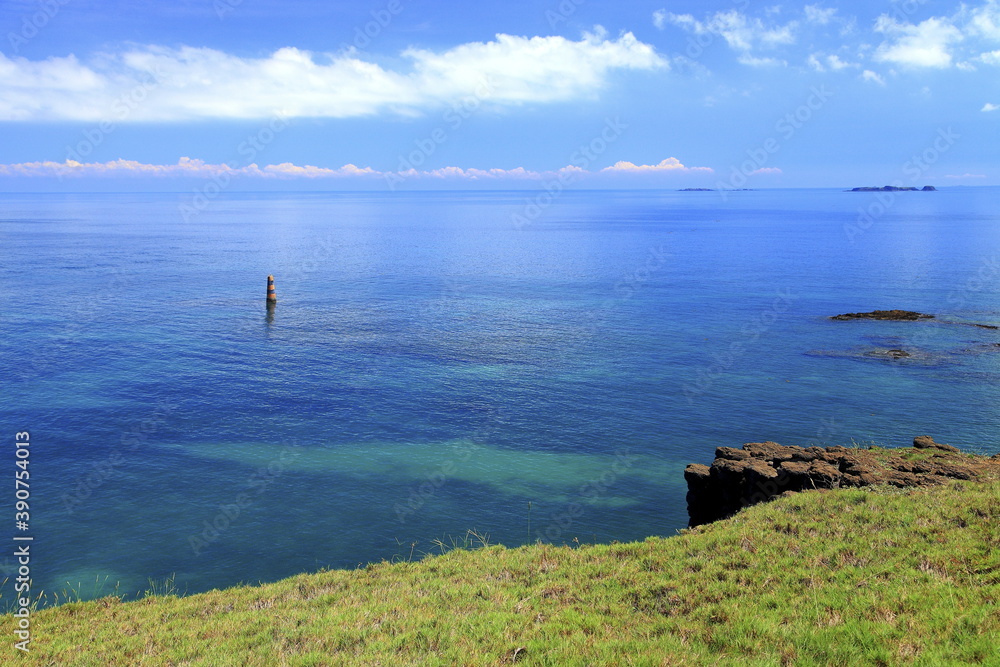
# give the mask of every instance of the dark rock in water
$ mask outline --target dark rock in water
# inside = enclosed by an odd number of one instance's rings
[[[908,358],[912,356],[909,352],[901,349],[891,349],[887,350],[876,350],[869,353],[874,356],[882,356],[887,357],[890,359],[899,359]]]
[[[882,192],[927,191],[936,191],[936,187],[928,185],[922,188],[918,188],[914,186],[897,186],[887,185],[882,187],[872,186],[856,187],[851,189],[850,192]]]
[[[913,321],[927,319],[933,319],[935,316],[931,314],[925,314],[913,311],[893,309],[894,310],[878,310],[862,313],[849,313],[833,316],[829,319],[842,321],[847,320],[866,319],[900,321]]]
[[[918,436],[914,438],[913,447],[919,449],[937,449],[950,452],[959,452],[958,448],[942,443],[936,443],[931,436]]]
[[[914,348],[907,349],[882,347],[878,348],[862,347],[856,347],[851,349],[841,350],[809,350],[804,353],[808,356],[832,359],[843,359],[859,361],[870,363],[893,364],[904,364],[918,366],[931,367],[949,363],[949,356],[931,351]],[[996,348],[984,348],[977,350],[965,350],[967,354],[985,353]]]
[[[971,326],[986,329],[992,330],[996,330],[1000,329],[1000,326],[994,325],[990,325],[974,323],[971,323]]]
[[[887,451],[878,457],[874,451],[836,447],[809,447],[783,446],[775,442],[745,443],[742,450],[726,447],[718,447],[713,465],[691,464],[683,471],[688,486],[687,501],[691,527],[731,516],[744,507],[767,501],[790,492],[887,484],[899,487],[926,486],[953,480],[975,480],[987,471],[1000,472],[1000,453],[992,458],[962,454],[957,448],[936,442],[929,436],[916,436],[913,447]],[[935,450],[921,457],[913,458],[917,450]]]

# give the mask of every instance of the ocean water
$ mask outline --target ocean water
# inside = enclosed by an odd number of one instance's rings
[[[133,593],[172,576],[180,593],[279,579],[300,572],[418,555],[474,529],[509,547],[537,540],[573,544],[669,535],[686,525],[684,465],[711,461],[715,447],[757,442],[907,446],[916,434],[989,454],[1000,449],[1000,331],[971,325],[1000,325],[1000,188],[952,188],[933,193],[866,194],[824,190],[733,192],[573,192],[533,208],[536,192],[225,194],[185,220],[189,194],[0,195],[4,306],[0,324],[0,369],[8,474],[14,473],[14,433],[29,430],[34,590]],[[928,322],[834,322],[830,315],[891,307],[937,314]],[[279,302],[270,312],[264,301],[266,275],[274,274]],[[912,352],[909,359],[890,361],[870,353],[895,347]],[[4,501],[14,536],[14,489]],[[15,571],[10,557],[0,560],[5,576]]]

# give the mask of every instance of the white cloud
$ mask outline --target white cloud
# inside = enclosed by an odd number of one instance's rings
[[[748,176],[757,175],[780,175],[784,173],[780,168],[772,167],[763,167],[749,173]]]
[[[497,105],[562,102],[596,95],[614,70],[647,70],[669,67],[653,48],[626,32],[613,41],[599,28],[576,42],[557,36],[531,38],[500,34],[491,42],[466,43],[441,52],[412,48],[400,54],[406,65],[393,70],[362,59],[357,53],[317,54],[287,46],[263,58],[244,58],[208,48],[143,46],[122,53],[102,55],[82,64],[75,56],[34,61],[0,55],[0,120],[141,121],[175,121],[226,118],[311,117],[354,117],[384,113],[415,114],[471,97]]]
[[[995,50],[995,51],[983,53],[978,57],[978,60],[986,64],[993,65],[1000,65],[1000,50]]]
[[[949,19],[938,17],[928,19],[918,24],[900,23],[890,16],[883,14],[876,20],[875,29],[889,38],[879,46],[874,55],[875,61],[890,62],[905,66],[943,68],[949,67],[952,61],[951,46],[963,39],[963,34]]]
[[[852,63],[841,60],[835,53],[827,57],[827,63],[831,70],[838,71],[844,69],[861,67],[856,63]]]
[[[951,179],[977,179],[986,178],[986,174],[976,174],[967,173],[959,175],[945,175],[944,178]]]
[[[714,173],[713,169],[706,167],[687,167],[676,158],[670,157],[655,165],[640,165],[627,161],[620,161],[611,166],[600,170],[603,172],[667,172],[673,171],[680,172],[691,172]]]
[[[783,66],[788,65],[786,61],[774,58],[753,56],[749,54],[742,54],[736,60],[741,64],[757,67],[776,66]]]
[[[734,9],[723,12],[717,12],[702,22],[696,19],[690,14],[679,15],[670,13],[665,15],[664,19],[690,32],[701,35],[706,34],[722,37],[734,51],[748,52],[755,48],[770,48],[794,43],[799,24],[795,20],[783,25],[767,26],[758,18],[750,18]]]
[[[990,103],[986,103],[981,110],[983,112],[991,112],[1000,109],[1000,105]]]
[[[826,9],[822,8],[818,5],[807,5],[803,8],[807,22],[821,25],[825,25],[829,23],[837,12],[837,9],[833,8]]]
[[[567,174],[578,176],[597,174],[572,165],[553,171],[536,171],[518,167],[510,169],[492,168],[488,169],[464,168],[449,166],[431,170],[381,171],[349,164],[336,169],[307,165],[300,166],[288,162],[260,167],[257,163],[235,168],[227,164],[213,164],[183,156],[176,164],[150,164],[121,159],[104,162],[83,163],[72,160],[61,162],[46,161],[12,164],[0,164],[0,176],[43,177],[182,177],[209,178],[222,174],[234,177],[273,179],[302,179],[383,178],[390,177],[436,179],[481,180],[485,179],[536,180]],[[687,167],[675,158],[668,158],[656,165],[638,165],[623,160],[600,172],[637,173],[664,172],[691,173],[715,173],[709,167]]]
[[[811,54],[807,60],[807,64],[817,71],[824,72],[828,70],[833,71],[838,71],[850,68],[859,68],[860,64],[843,61],[838,55],[834,54],[823,56],[819,53]]]
[[[658,29],[663,30],[665,27],[667,22],[668,14],[665,9],[660,9],[653,12],[653,20],[654,26]]]
[[[867,69],[863,71],[861,76],[862,80],[875,83],[879,85],[884,86],[886,81],[879,74]]]
[[[972,10],[969,25],[970,32],[991,40],[1000,41],[1000,1],[996,0],[987,0],[983,6]]]

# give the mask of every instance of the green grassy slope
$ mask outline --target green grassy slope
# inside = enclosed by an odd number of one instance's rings
[[[452,552],[417,562],[371,565],[364,569],[303,575],[268,585],[237,588],[184,597],[155,597],[125,604],[113,597],[38,611],[33,617],[31,653],[25,656],[12,648],[14,619],[6,617],[5,663],[72,665],[135,664],[162,665],[501,665],[712,665],[1000,664],[1000,480],[961,482],[904,492],[885,488],[802,493],[748,509],[733,518],[668,538],[651,538],[643,542],[570,548],[541,545],[511,549],[498,547]]]

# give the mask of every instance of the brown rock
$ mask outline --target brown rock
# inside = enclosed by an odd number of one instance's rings
[[[936,443],[931,436],[918,436],[914,438],[913,445],[915,448],[922,449],[937,449],[950,452],[960,452],[958,448],[942,443]]]
[[[899,487],[904,487],[921,486],[921,479],[919,476],[912,473],[896,471],[891,471],[885,476],[884,481],[889,484]]]
[[[742,479],[744,470],[748,464],[748,461],[737,461],[726,459],[716,459],[713,463],[710,470],[712,478],[725,482],[729,482]]]
[[[774,442],[768,441],[761,443],[747,443],[743,445],[743,449],[751,454],[752,457],[770,461],[778,461],[791,460],[797,452],[801,452],[801,448],[794,448],[786,447]]]
[[[685,480],[690,484],[694,481],[696,483],[706,481],[710,478],[710,470],[709,466],[701,464],[689,464],[684,471]]]
[[[934,442],[930,436],[918,436],[914,441],[915,448],[930,453],[912,461],[913,448],[880,453],[878,457],[868,451],[843,447],[792,447],[770,442],[744,444],[743,449],[719,447],[711,467],[698,464],[688,465],[684,472],[688,487],[687,501],[691,527],[730,516],[742,508],[793,492],[886,484],[902,487],[927,486],[957,479],[974,480],[987,471],[1000,472],[1000,453],[991,458],[963,454],[953,447]]]
[[[786,461],[781,463],[778,468],[779,475],[782,480],[782,486],[789,491],[801,491],[811,487],[809,476],[810,463],[799,461]]]
[[[716,458],[720,458],[732,460],[748,460],[751,456],[750,452],[740,449],[728,447],[718,447],[715,453]]]
[[[814,488],[821,488],[832,489],[838,487],[841,474],[838,468],[824,461],[817,460],[810,463],[809,474],[809,478]]]

